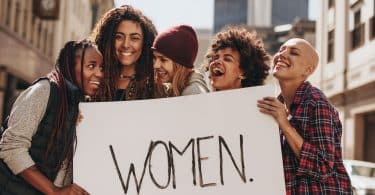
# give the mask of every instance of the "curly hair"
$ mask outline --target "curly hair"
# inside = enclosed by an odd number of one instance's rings
[[[218,51],[226,48],[230,48],[234,49],[238,51],[240,55],[240,68],[244,73],[245,79],[241,80],[241,87],[247,87],[260,85],[264,84],[264,80],[265,80],[269,73],[270,68],[269,64],[271,59],[271,57],[266,51],[261,40],[257,38],[256,31],[250,32],[245,27],[239,26],[228,26],[216,34],[210,45],[206,54],[207,62],[202,66],[207,69],[208,69],[210,58]]]
[[[143,44],[141,56],[137,61],[136,70],[136,80],[139,81],[149,80],[153,78],[153,57],[151,47],[157,33],[157,31],[151,20],[144,15],[141,11],[129,5],[125,5],[113,9],[104,14],[104,15],[97,23],[90,37],[98,46],[99,51],[103,54],[103,60],[106,65],[106,68],[104,72],[104,85],[98,93],[98,96],[102,99],[111,101],[114,96],[121,69],[121,65],[116,55],[114,44],[115,42],[115,33],[120,23],[125,20],[133,21],[140,24],[144,36],[143,39]],[[147,81],[142,83],[148,83]]]

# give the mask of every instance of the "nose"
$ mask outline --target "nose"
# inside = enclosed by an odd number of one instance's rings
[[[129,37],[125,37],[123,40],[122,45],[123,47],[128,48],[130,45],[130,38]]]
[[[210,62],[209,67],[210,68],[213,66],[221,64],[223,62],[218,58],[216,59],[214,59],[214,60]]]
[[[97,68],[95,70],[95,76],[101,79],[105,78],[104,77],[104,72],[101,67]]]
[[[275,60],[282,59],[280,60],[285,60],[286,59],[285,54],[286,56],[286,50],[282,50],[284,51],[279,51],[279,52],[275,54],[274,59]]]
[[[159,60],[156,58],[154,58],[153,63],[153,68],[156,69],[160,68],[161,66]]]

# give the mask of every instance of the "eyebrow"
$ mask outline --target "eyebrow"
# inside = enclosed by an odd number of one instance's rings
[[[302,51],[298,48],[296,47],[290,47],[291,51],[292,50]]]
[[[98,61],[94,60],[91,60],[86,63],[96,63]]]
[[[139,36],[143,36],[139,33],[135,32],[134,33],[130,33],[130,36],[138,35]],[[116,34],[120,34],[124,36],[127,35],[125,33],[121,32],[116,32]]]
[[[230,58],[235,59],[235,57],[233,55],[229,54],[224,54],[224,57],[232,57]]]

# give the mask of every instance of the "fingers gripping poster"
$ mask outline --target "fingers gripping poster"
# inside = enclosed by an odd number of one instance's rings
[[[279,132],[275,121],[270,117],[259,112],[256,104],[258,100],[266,96],[274,96],[274,88],[270,86],[262,86],[205,94],[161,99],[118,102],[84,103],[80,104],[80,108],[83,118],[77,129],[77,148],[74,160],[74,182],[80,185],[92,194],[97,195],[107,194],[112,195],[170,195],[174,194],[185,195],[191,194],[198,195],[226,195],[230,194],[243,195],[253,194],[272,195],[285,194],[285,190]]]

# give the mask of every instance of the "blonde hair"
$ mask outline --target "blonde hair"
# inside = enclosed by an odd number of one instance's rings
[[[192,68],[188,68],[179,64],[175,63],[173,63],[173,69],[174,73],[171,84],[159,83],[157,81],[157,74],[155,74],[155,86],[155,96],[156,98],[169,97],[173,97],[180,96],[182,92],[186,87],[189,83],[190,77],[194,70]]]

